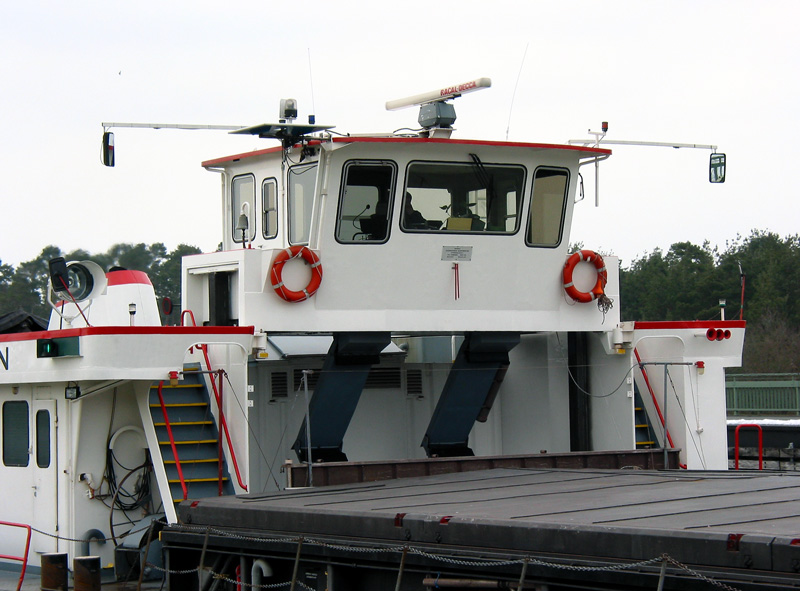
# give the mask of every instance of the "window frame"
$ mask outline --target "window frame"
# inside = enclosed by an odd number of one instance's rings
[[[235,206],[234,188],[239,180],[247,178],[251,180],[253,189],[252,194],[252,200],[248,218],[249,224],[247,242],[251,242],[255,239],[257,227],[257,217],[255,214],[257,205],[256,182],[254,173],[245,173],[233,176],[230,183],[231,230],[232,234],[232,239],[234,243],[242,243],[243,241],[236,229],[241,209],[241,201],[238,210]]]
[[[525,240],[526,246],[533,248],[556,248],[560,246],[563,240],[565,222],[571,178],[571,172],[569,168],[546,165],[541,165],[536,167],[533,172],[527,213],[526,217]],[[565,173],[565,180],[564,193],[561,203],[561,214],[559,219],[558,238],[554,243],[534,243],[531,239],[531,228],[537,177],[539,172],[543,170],[561,172]]]
[[[441,225],[438,229],[424,228],[409,228],[404,225],[404,211],[400,211],[399,220],[399,226],[401,231],[412,234],[437,234],[441,232],[448,234],[501,236],[512,236],[517,235],[522,227],[521,218],[525,209],[526,186],[528,173],[527,167],[522,163],[498,162],[480,162],[484,168],[494,168],[515,169],[521,171],[522,175],[519,187],[519,196],[515,214],[516,220],[513,231],[483,229],[479,230],[445,229],[447,217],[443,220]],[[413,187],[409,188],[409,177],[412,167],[416,165],[441,165],[473,169],[478,164],[470,161],[434,160],[413,160],[408,162],[406,166],[402,194],[404,199]],[[484,223],[488,223],[488,212]]]
[[[287,214],[288,229],[287,233],[288,243],[292,245],[308,245],[311,237],[311,226],[315,201],[315,191],[319,164],[317,161],[295,165],[290,167],[286,174],[287,184]],[[304,207],[303,226],[304,236],[298,237],[294,236],[295,209],[294,204],[294,184],[292,181],[292,175],[299,176],[308,173],[314,169],[314,183],[311,190],[310,201],[308,211]],[[298,169],[303,169],[302,172],[294,172]]]
[[[12,400],[3,402],[2,407],[2,455],[3,465],[7,467],[28,467],[30,463],[30,406],[27,400]],[[20,415],[11,415],[11,408],[20,408],[24,407],[24,421],[19,421]],[[24,447],[19,440],[23,433],[25,437]],[[24,463],[21,462],[24,455]]]
[[[268,177],[262,180],[261,189],[262,237],[267,240],[276,239],[278,232],[280,207],[279,209],[278,188],[278,183],[276,177]],[[271,209],[267,209],[266,189],[268,185],[272,185],[274,189],[274,207]],[[275,225],[274,230],[268,233],[269,227],[269,213],[274,212]]]
[[[397,187],[399,166],[396,161],[389,159],[369,159],[357,158],[345,162],[342,167],[342,172],[337,209],[334,237],[337,242],[343,244],[384,244],[390,239],[394,204]],[[348,172],[356,166],[373,167],[391,167],[391,179],[389,185],[386,221],[385,236],[378,240],[358,239],[345,240],[340,235],[341,223],[347,223],[343,219],[343,213],[345,194],[347,185]],[[372,215],[377,214],[377,205],[376,210]],[[365,233],[360,231],[356,235]]]
[[[36,446],[35,450],[36,462],[37,467],[45,469],[50,467],[52,460],[51,456],[52,438],[52,433],[50,415],[50,410],[41,408],[35,411],[35,436]]]

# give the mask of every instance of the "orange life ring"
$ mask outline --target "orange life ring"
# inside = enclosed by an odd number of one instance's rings
[[[322,281],[322,268],[319,256],[307,247],[300,245],[295,245],[281,251],[275,258],[270,272],[271,284],[277,295],[288,302],[299,302],[308,299],[316,293]],[[312,276],[307,286],[300,291],[289,290],[284,284],[282,278],[282,271],[284,265],[287,261],[301,257],[311,266]]]
[[[565,264],[563,271],[563,286],[566,292],[573,300],[583,303],[588,303],[598,298],[604,297],[604,288],[607,282],[607,271],[602,257],[591,250],[581,250],[572,254]],[[584,261],[594,264],[597,272],[597,280],[590,292],[581,292],[574,286],[573,279],[573,272],[577,264]]]

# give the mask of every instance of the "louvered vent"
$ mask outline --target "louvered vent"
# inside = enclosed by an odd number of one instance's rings
[[[282,398],[288,396],[288,372],[272,372],[270,376],[270,390],[272,398]]]
[[[294,382],[294,389],[297,391],[302,391],[304,387],[302,382],[304,369],[309,369],[307,368],[302,368],[298,369],[295,369],[293,374]],[[308,374],[308,390],[310,391],[314,390],[318,381],[320,374],[320,370],[314,370]]]
[[[374,368],[370,370],[364,389],[399,389],[401,386],[401,373],[399,368]]]
[[[423,394],[422,381],[422,371],[419,369],[409,369],[406,373],[406,378],[407,386],[406,390],[408,395],[415,395],[419,396]]]

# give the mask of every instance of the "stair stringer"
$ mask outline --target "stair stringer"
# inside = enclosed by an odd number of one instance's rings
[[[172,524],[177,523],[176,505],[172,502],[166,469],[159,445],[154,423],[149,404],[150,392],[152,383],[144,382],[137,389],[136,396],[143,428],[157,485],[157,489],[162,508],[168,523]]]

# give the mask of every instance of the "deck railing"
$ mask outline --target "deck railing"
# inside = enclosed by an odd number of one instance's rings
[[[800,374],[794,373],[782,374],[731,374],[726,377],[726,392],[728,416],[800,416]]]
[[[20,577],[16,590],[20,591],[24,580],[27,565],[30,546],[31,534],[31,527],[30,525],[4,521],[0,521],[0,526],[5,526],[25,529],[27,533],[23,556],[8,555],[0,554],[0,559],[19,561],[21,562],[21,568]]]

